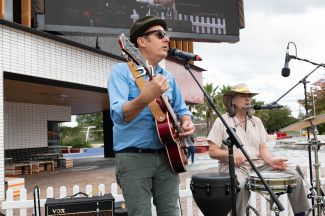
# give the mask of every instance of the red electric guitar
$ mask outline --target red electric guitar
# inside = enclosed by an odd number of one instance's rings
[[[160,122],[156,120],[156,125],[158,133],[161,143],[165,145],[172,170],[177,173],[185,172],[188,164],[186,155],[187,155],[186,143],[189,138],[187,137],[180,137],[179,134],[182,130],[181,125],[177,118],[177,117],[170,104],[166,95],[164,93],[161,97],[157,98],[157,102],[164,113],[166,119]],[[119,37],[118,41],[123,54],[127,59],[132,61],[137,65],[142,67],[144,72],[143,75],[148,75],[150,80],[153,78],[153,68],[148,63],[142,56],[140,52],[130,41],[123,33]]]

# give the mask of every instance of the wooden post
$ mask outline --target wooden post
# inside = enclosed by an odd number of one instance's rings
[[[188,41],[188,52],[193,53],[193,41]],[[194,61],[191,60],[190,63],[193,64],[194,64]]]
[[[176,41],[174,40],[170,40],[169,47],[172,48],[176,48]]]
[[[188,41],[188,52],[189,52],[193,53],[193,41]]]
[[[177,40],[176,43],[176,48],[182,50],[182,41],[181,40]]]
[[[21,24],[27,27],[31,27],[31,0],[21,0]]]
[[[0,0],[0,19],[4,19],[5,17],[5,0]]]
[[[188,47],[189,41],[182,41],[182,45],[183,51],[189,52],[188,51]]]

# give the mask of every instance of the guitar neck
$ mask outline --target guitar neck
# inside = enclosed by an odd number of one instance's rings
[[[129,58],[138,65],[142,67],[145,71],[148,76],[149,76],[150,80],[152,79],[154,75],[154,71],[152,67],[143,57],[140,52],[130,41],[124,34],[121,34],[118,41],[121,49],[125,54],[127,58]],[[177,131],[177,132],[181,132],[181,126],[178,120],[176,115],[171,106],[166,95],[164,93],[161,97],[170,115],[174,122],[174,126]]]

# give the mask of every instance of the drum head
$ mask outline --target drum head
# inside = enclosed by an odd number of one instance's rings
[[[293,177],[293,175],[291,174],[279,172],[265,171],[261,171],[263,172],[260,172],[263,177],[263,178],[268,179],[289,179]],[[258,177],[256,173],[253,173],[251,174],[250,175],[251,178],[257,178],[258,180]]]
[[[206,183],[207,182],[213,183],[218,182],[229,182],[230,176],[228,173],[214,173],[208,172],[210,173],[199,173],[192,176],[192,181],[195,182],[202,182],[202,181]]]

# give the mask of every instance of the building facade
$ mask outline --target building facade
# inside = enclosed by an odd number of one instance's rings
[[[5,20],[0,20],[0,151],[0,200],[5,199],[5,153],[9,150],[28,149],[48,147],[47,122],[52,121],[62,122],[70,121],[72,115],[99,112],[107,114],[109,109],[107,91],[107,80],[111,66],[124,60],[122,57],[60,37],[33,29]],[[172,60],[162,61],[162,66],[173,72],[188,103],[203,103],[203,95],[183,66]],[[111,153],[112,145],[111,122],[107,123],[105,133],[107,138],[104,142],[105,152]],[[202,69],[192,66],[195,76],[202,82]],[[104,121],[110,119],[106,117]]]

